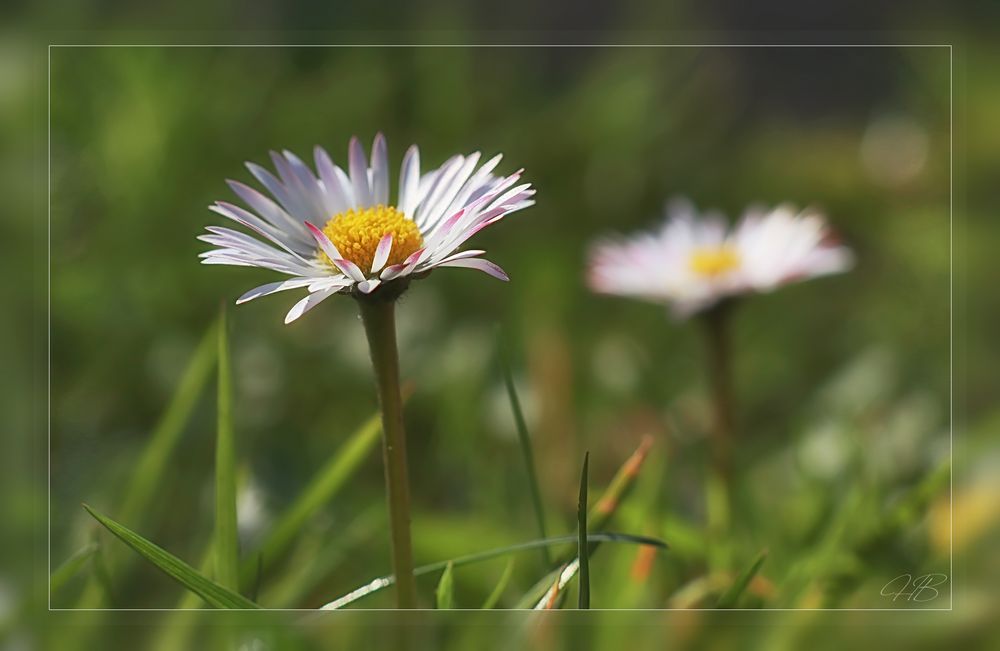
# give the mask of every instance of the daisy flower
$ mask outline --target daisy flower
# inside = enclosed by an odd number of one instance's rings
[[[482,257],[483,250],[458,250],[470,237],[509,214],[533,204],[531,184],[518,184],[520,171],[506,177],[491,174],[501,160],[500,154],[480,165],[480,154],[456,155],[437,168],[421,175],[419,149],[411,146],[401,164],[396,202],[390,202],[390,172],[385,138],[379,133],[374,140],[370,161],[357,138],[350,140],[347,171],[336,165],[323,147],[314,148],[315,173],[291,151],[270,152],[276,175],[251,161],[245,165],[270,196],[233,179],[226,182],[247,208],[221,200],[209,209],[247,228],[252,234],[220,226],[208,226],[199,239],[217,247],[200,255],[203,263],[267,268],[291,277],[251,289],[237,300],[237,304],[285,290],[304,289],[308,292],[288,313],[284,321],[289,324],[333,294],[398,296],[413,278],[422,277],[436,267],[463,267],[482,271],[501,280],[509,279],[501,268]]]
[[[689,202],[675,201],[668,206],[666,222],[657,230],[638,234],[623,240],[602,240],[591,251],[588,273],[588,283],[595,292],[640,298],[652,302],[669,304],[676,318],[685,318],[709,308],[727,298],[744,294],[767,292],[787,283],[844,271],[852,265],[852,254],[847,248],[838,244],[821,216],[810,211],[800,212],[785,204],[772,210],[750,209],[731,229],[719,214],[698,215]]]

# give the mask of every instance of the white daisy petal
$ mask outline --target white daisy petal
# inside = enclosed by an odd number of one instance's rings
[[[367,207],[373,205],[371,190],[368,174],[368,167],[364,150],[358,138],[354,137],[350,140],[349,151],[349,170],[356,207]]]
[[[363,281],[357,284],[358,290],[364,294],[369,294],[377,288],[382,281],[376,278],[372,278]]]
[[[301,232],[301,221],[297,220],[290,215],[276,203],[252,188],[236,181],[230,180],[227,182],[232,190],[263,218],[277,228],[284,229],[291,233]]]
[[[305,287],[314,281],[308,278],[295,278],[288,280],[270,283],[256,287],[246,292],[236,300],[236,304],[241,304],[255,299],[261,297],[290,289]]]
[[[389,179],[388,158],[386,142],[382,133],[378,133],[375,137],[372,149],[371,159],[373,203],[377,205],[389,205]]]
[[[407,150],[402,163],[399,184],[399,207],[409,218],[413,219],[413,214],[418,198],[417,194],[419,185],[420,173],[420,161],[419,150],[415,144]]]
[[[316,146],[314,150],[314,159],[328,198],[330,202],[326,208],[331,216],[354,207],[353,190],[349,179],[342,169],[334,165],[327,152],[322,147]]]

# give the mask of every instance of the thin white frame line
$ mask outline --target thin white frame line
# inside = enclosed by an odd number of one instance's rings
[[[51,587],[52,565],[51,528],[52,506],[51,502],[52,490],[51,451],[52,409],[52,366],[51,343],[52,334],[51,321],[51,280],[52,272],[51,257],[52,253],[51,230],[51,212],[52,192],[51,169],[51,66],[52,50],[51,45],[47,51],[47,170],[46,174],[47,194],[47,230],[46,235],[47,249],[46,303],[47,311],[46,319],[47,327],[46,352],[47,368],[46,380],[47,392],[47,421],[46,425],[47,451],[47,566],[48,574],[46,578],[48,610],[52,611],[52,594]]]
[[[955,594],[954,583],[954,217],[954,54],[953,47],[949,46],[949,419],[950,423],[949,452],[949,561],[950,607],[953,611]]]
[[[714,48],[767,48],[771,49],[788,48],[813,48],[817,49],[830,48],[953,48],[952,44],[944,43],[856,44],[838,43],[820,44],[789,43],[783,44],[682,44],[647,44],[643,43],[629,44],[536,44],[532,43],[460,44],[382,43],[319,43],[313,44],[291,43],[285,44],[277,43],[243,44],[239,43],[217,44],[118,44],[54,43],[48,47],[65,48],[396,48],[400,49],[419,48],[440,48],[485,49],[491,48],[542,49],[563,48],[577,49],[604,48],[610,49],[653,48],[657,49],[670,48],[689,48],[693,49]]]
[[[48,509],[48,558],[47,597],[48,612],[174,612],[178,611],[213,612],[212,608],[53,608],[51,604],[51,425],[51,190],[51,61],[53,48],[343,48],[539,48],[619,48],[623,49],[642,48],[666,49],[671,48],[776,48],[947,48],[949,53],[949,524],[949,608],[939,608],[674,608],[592,609],[599,612],[727,612],[892,612],[896,613],[953,612],[955,595],[954,582],[954,44],[659,44],[57,44],[49,43],[48,48],[47,71],[47,158],[47,359],[48,371],[47,375]],[[263,608],[262,611],[277,612],[327,613],[340,612],[314,609]],[[394,612],[399,609],[351,608],[347,612]],[[538,612],[531,609],[505,609],[497,612]],[[485,612],[479,609],[454,609],[460,611]]]

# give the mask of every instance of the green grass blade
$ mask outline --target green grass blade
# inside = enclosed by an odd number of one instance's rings
[[[193,567],[143,537],[111,519],[96,512],[87,505],[83,505],[87,512],[119,539],[162,571],[188,589],[196,593],[211,605],[218,608],[235,609],[258,609],[258,605],[243,596],[216,583],[199,574]]]
[[[414,571],[415,577],[435,573],[444,569],[450,564],[455,568],[496,558],[514,553],[546,547],[564,545],[578,542],[578,536],[574,534],[530,541],[466,555],[418,567]],[[389,575],[373,579],[367,584],[323,606],[323,610],[335,610],[354,602],[363,597],[379,591],[394,584],[394,576]],[[592,546],[596,542],[608,542],[651,546],[663,549],[669,548],[665,542],[650,537],[612,532],[597,532],[588,534],[588,539]]]
[[[580,583],[578,609],[590,609],[589,547],[588,542],[587,509],[588,505],[587,492],[589,457],[589,451],[585,455],[580,483],[578,509],[578,550]]]
[[[155,427],[124,492],[125,499],[119,512],[121,520],[135,523],[145,511],[156,488],[161,485],[171,456],[193,412],[198,400],[209,380],[216,360],[217,347],[216,336],[218,323],[212,323],[192,357],[170,402],[162,417]]]
[[[87,561],[91,559],[99,548],[97,542],[91,542],[86,545],[75,552],[54,570],[50,577],[50,593],[57,593],[62,587],[80,571]]]
[[[454,585],[453,572],[454,564],[450,561],[445,567],[435,592],[437,609],[452,609],[454,606]]]
[[[512,555],[508,560],[497,584],[483,604],[482,609],[487,610],[493,609],[499,602],[513,574],[515,564],[515,560]]]
[[[722,608],[726,609],[735,607],[739,599],[745,591],[767,557],[767,550],[760,552],[750,567],[748,567],[719,599],[717,603],[717,608]]]
[[[233,423],[232,372],[230,360],[226,314],[224,307],[220,315],[218,331],[218,385],[215,481],[215,519],[214,542],[215,577],[220,585],[234,591],[239,592],[239,546],[237,524],[236,497],[235,439]]]
[[[518,438],[528,478],[528,485],[540,537],[544,539],[548,537],[545,524],[545,517],[533,455],[530,437],[519,399],[515,387],[511,368],[502,335],[498,334],[498,352],[506,389],[511,408],[515,421]],[[553,564],[548,547],[543,547],[541,551],[544,564],[548,566]]]
[[[311,516],[332,498],[364,461],[380,440],[381,428],[380,414],[376,413],[357,430],[316,475],[290,507],[280,516],[259,547],[261,566],[264,571],[285,551]],[[241,585],[250,586],[257,571],[257,553],[253,553],[241,565]]]

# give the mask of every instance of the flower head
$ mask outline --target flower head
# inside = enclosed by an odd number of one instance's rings
[[[632,236],[623,240],[603,240],[591,252],[588,278],[590,286],[595,292],[635,297],[658,303],[668,303],[677,317],[683,318],[710,307],[725,298],[742,294],[768,291],[787,283],[846,270],[852,263],[852,252],[835,241],[822,217],[810,212],[798,212],[785,204],[767,212],[757,209],[748,210],[736,225],[730,229],[721,216],[714,214],[699,215],[688,202],[675,201],[668,206],[666,222],[658,230]]]
[[[227,183],[249,209],[219,200],[209,209],[240,224],[258,237],[225,227],[209,226],[199,239],[217,247],[200,255],[203,263],[262,267],[286,274],[291,278],[257,287],[240,296],[238,303],[289,289],[307,289],[308,295],[293,306],[284,320],[288,324],[333,294],[371,295],[376,292],[395,295],[414,277],[438,267],[468,267],[507,281],[504,271],[481,256],[485,250],[457,250],[475,233],[509,214],[533,204],[531,184],[518,184],[520,171],[505,177],[492,176],[502,157],[498,155],[479,166],[480,153],[453,156],[441,166],[421,175],[418,147],[410,146],[402,162],[396,203],[390,203],[390,177],[386,141],[380,133],[375,137],[370,162],[356,137],[350,141],[347,173],[333,162],[323,147],[314,148],[316,173],[290,151],[270,153],[277,175],[249,161],[246,166],[271,197],[232,179]]]

